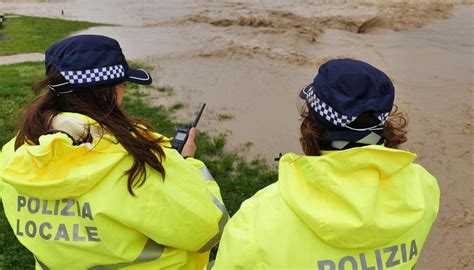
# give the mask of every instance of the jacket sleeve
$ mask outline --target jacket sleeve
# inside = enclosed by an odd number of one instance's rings
[[[215,207],[219,209],[221,213],[218,223],[218,230],[216,234],[203,246],[198,250],[201,252],[209,251],[213,247],[220,241],[225,226],[229,220],[229,216],[221,195],[219,186],[218,185],[211,173],[203,162],[197,159],[189,157],[184,160],[193,167],[198,169],[205,182],[207,190],[212,197],[213,202]]]
[[[125,193],[120,198],[121,202],[109,202],[110,204],[125,205],[129,206],[114,210],[113,218],[121,223],[140,232],[159,244],[169,247],[195,252],[207,252],[220,241],[224,226],[228,219],[227,211],[222,201],[218,186],[205,171],[204,163],[198,160],[185,160],[175,150],[165,149],[166,157],[162,163],[165,170],[165,178],[161,179],[160,175],[155,171],[150,170],[148,178],[142,186],[134,189],[135,196],[126,195],[126,181],[120,181],[120,186],[116,187],[116,192]]]
[[[251,228],[252,224],[247,217],[247,214],[250,209],[249,205],[244,202],[240,210],[231,218],[224,231],[219,247],[213,270],[236,269],[258,269],[256,254],[256,250],[253,243],[254,237]]]
[[[206,182],[206,183],[208,190],[214,195],[212,196],[216,197],[222,204],[223,202],[220,192],[220,189],[217,183],[211,173],[203,162],[197,159],[191,158],[187,158],[186,161],[192,166],[198,169],[203,176]]]

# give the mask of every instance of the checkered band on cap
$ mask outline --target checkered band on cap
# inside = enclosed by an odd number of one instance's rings
[[[306,92],[307,96],[307,101],[310,107],[316,112],[324,119],[336,126],[341,127],[346,127],[350,123],[358,117],[348,116],[344,115],[336,111],[317,97],[313,90],[313,86]]]
[[[115,79],[121,78],[125,77],[125,70],[123,65],[113,65],[115,66],[110,66],[85,70],[65,71],[60,72],[64,77],[70,84],[82,84],[94,82],[100,82]]]
[[[336,126],[341,127],[348,128],[354,130],[376,130],[381,129],[389,117],[389,113],[383,113],[376,116],[381,122],[376,126],[367,128],[359,129],[353,128],[347,125],[356,120],[358,116],[347,116],[339,113],[330,106],[318,98],[314,92],[313,86],[311,86],[306,88],[307,90],[303,92],[306,94],[306,99],[311,109],[317,113],[324,119]]]
[[[382,125],[383,124],[387,121],[389,117],[389,113],[384,113],[376,117],[381,121]]]

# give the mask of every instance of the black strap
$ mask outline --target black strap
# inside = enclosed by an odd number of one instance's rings
[[[75,140],[73,137],[73,136],[66,132],[61,130],[53,130],[49,131],[42,135],[50,135],[58,133],[61,133],[67,135],[73,142],[74,144]]]
[[[328,131],[322,144],[321,147],[322,150],[343,150],[352,148],[357,147],[362,147],[368,145],[381,145],[385,142],[385,138],[383,136],[382,131],[365,131],[361,132],[353,131]],[[366,137],[372,136],[376,134],[378,138],[377,142],[365,143],[359,142]],[[346,144],[341,148],[336,148],[333,143],[335,141],[339,141]]]

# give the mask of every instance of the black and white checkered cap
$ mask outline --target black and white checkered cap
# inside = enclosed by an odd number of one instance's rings
[[[123,65],[113,65],[115,66],[110,66],[99,68],[83,70],[67,71],[62,71],[60,72],[67,81],[71,84],[79,84],[104,81],[108,80],[121,78],[125,77],[125,71]]]
[[[382,128],[385,123],[388,119],[389,113],[383,113],[376,116],[381,121],[377,126],[364,128],[354,128],[349,126],[350,123],[356,120],[358,116],[349,116],[338,112],[333,108],[316,96],[313,85],[312,83],[302,89],[300,93],[300,98],[304,99],[307,103],[309,108],[323,119],[337,127],[347,128],[353,130],[361,131],[372,130],[377,130]]]
[[[45,54],[45,60],[46,74],[52,66],[59,71],[66,81],[58,84],[49,84],[48,87],[57,94],[67,93],[79,90],[95,89],[97,88],[113,86],[127,81],[139,84],[146,85],[151,84],[152,79],[149,73],[142,69],[136,69],[129,66],[122,51],[117,41],[108,37],[97,35],[78,35],[69,37],[54,44],[48,48]]]

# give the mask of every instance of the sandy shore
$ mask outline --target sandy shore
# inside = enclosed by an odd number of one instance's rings
[[[409,114],[410,124],[409,140],[404,147],[418,154],[418,161],[437,177],[442,190],[442,200],[440,214],[424,250],[417,269],[474,269],[473,200],[473,145],[473,82],[474,9],[470,1],[398,1],[257,1],[193,1],[189,0],[167,1],[127,1],[112,6],[108,12],[102,12],[112,0],[99,1],[92,9],[89,1],[59,1],[36,3],[0,0],[0,8],[8,12],[55,17],[61,17],[59,9],[64,9],[66,19],[79,19],[123,25],[92,28],[84,32],[113,36],[119,40],[127,56],[155,67],[155,77],[158,84],[174,86],[175,94],[167,97],[156,92],[154,103],[161,104],[185,103],[189,106],[178,115],[181,119],[191,119],[201,102],[207,102],[208,107],[199,128],[217,133],[224,132],[229,135],[229,147],[237,149],[244,155],[263,157],[276,166],[272,160],[281,152],[301,152],[298,142],[298,90],[313,78],[320,64],[330,58],[349,57],[367,61],[385,71],[393,80],[396,87],[396,103]],[[364,21],[377,16],[381,18],[376,27],[366,26],[364,35],[357,33]],[[219,115],[231,115],[231,119],[223,120]]]

